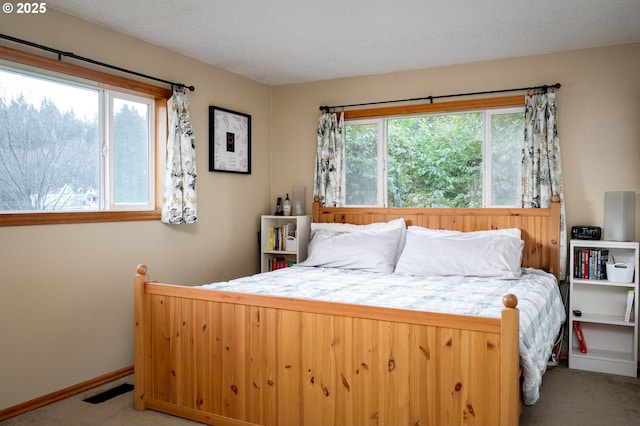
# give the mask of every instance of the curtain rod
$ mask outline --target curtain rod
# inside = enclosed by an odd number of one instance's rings
[[[320,106],[319,109],[326,112],[332,109],[350,107],[374,105],[390,103],[405,102],[424,100],[429,100],[432,105],[434,99],[468,96],[500,93],[541,89],[545,91],[551,88],[559,89],[561,86],[560,82],[552,85],[546,85],[522,88],[508,89],[467,93],[445,95],[421,97],[415,98],[382,101],[365,103],[331,106]]]
[[[193,92],[196,88],[192,85],[188,86],[182,83],[177,83],[144,74],[116,66],[104,63],[88,58],[77,55],[71,52],[66,52],[17,38],[3,34],[0,34],[0,38],[4,39],[54,53],[58,55],[58,60],[61,61],[63,56],[68,57],[97,65],[115,70],[160,82],[178,87],[186,88]]]

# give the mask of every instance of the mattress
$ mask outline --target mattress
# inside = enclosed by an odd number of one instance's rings
[[[203,288],[296,298],[414,310],[499,318],[503,308],[502,299],[505,294],[511,293],[517,295],[520,314],[520,339],[519,346],[523,378],[523,402],[531,406],[538,400],[542,377],[559,331],[566,318],[565,310],[556,279],[553,275],[537,269],[525,268],[519,279],[503,279],[462,276],[418,276],[376,273],[348,269],[295,266],[228,281],[204,285]]]

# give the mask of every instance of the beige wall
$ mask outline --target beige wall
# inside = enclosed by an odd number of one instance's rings
[[[336,105],[524,87],[560,82],[562,86],[557,93],[557,98],[566,208],[568,225],[587,224],[604,226],[604,192],[613,190],[640,191],[640,56],[640,44],[634,44],[545,55],[380,75],[275,87],[273,93],[272,146],[272,198],[289,191],[293,184],[307,184],[307,206],[311,203],[316,129],[320,105]],[[639,235],[640,220],[636,220],[636,239]],[[640,195],[635,209],[640,212]]]
[[[152,277],[163,281],[196,284],[249,274],[259,269],[256,242],[259,215],[273,211],[275,197],[282,196],[295,185],[306,185],[306,206],[310,209],[319,106],[528,86],[558,82],[563,84],[557,95],[568,223],[603,225],[604,190],[640,190],[640,65],[639,44],[348,79],[272,87],[265,86],[126,36],[50,10],[43,16],[0,15],[1,32],[166,79],[196,85],[196,91],[189,94],[192,120],[197,141],[200,224],[172,227],[155,222],[142,222],[0,228],[0,410],[132,364],[132,277],[136,263],[148,263]],[[216,105],[252,115],[252,175],[208,173],[208,105]]]
[[[205,283],[250,274],[260,270],[256,236],[260,215],[270,211],[270,154],[271,88],[146,43],[61,14],[50,8],[44,16],[0,15],[0,25],[3,33],[165,79],[194,85],[197,91],[189,93],[191,118],[196,138],[200,221],[197,225],[170,226],[155,222],[141,222],[15,227],[0,227],[0,410],[130,365],[133,361],[132,280],[137,263],[148,263],[152,279],[189,284]],[[208,105],[216,105],[252,115],[252,175],[208,172]],[[24,49],[15,43],[1,42],[8,47]]]

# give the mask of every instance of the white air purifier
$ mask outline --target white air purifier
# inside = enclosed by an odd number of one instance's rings
[[[292,214],[295,216],[301,216],[305,215],[305,186],[293,186],[293,205]]]
[[[636,201],[635,196],[635,192],[629,191],[611,191],[605,193],[604,235],[604,239],[610,241],[635,241],[635,207]]]

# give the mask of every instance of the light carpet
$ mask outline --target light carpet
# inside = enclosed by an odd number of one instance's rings
[[[561,363],[558,367],[551,369],[544,375],[540,399],[535,405],[525,407],[520,419],[520,426],[635,426],[640,425],[640,379],[567,369],[566,363]],[[90,404],[82,400],[123,383],[133,383],[133,377],[128,377],[13,418],[1,423],[4,426],[24,425],[51,426],[120,426],[131,425],[142,426],[197,425],[198,423],[147,410],[142,412],[133,410],[133,392],[129,392],[98,404]]]

